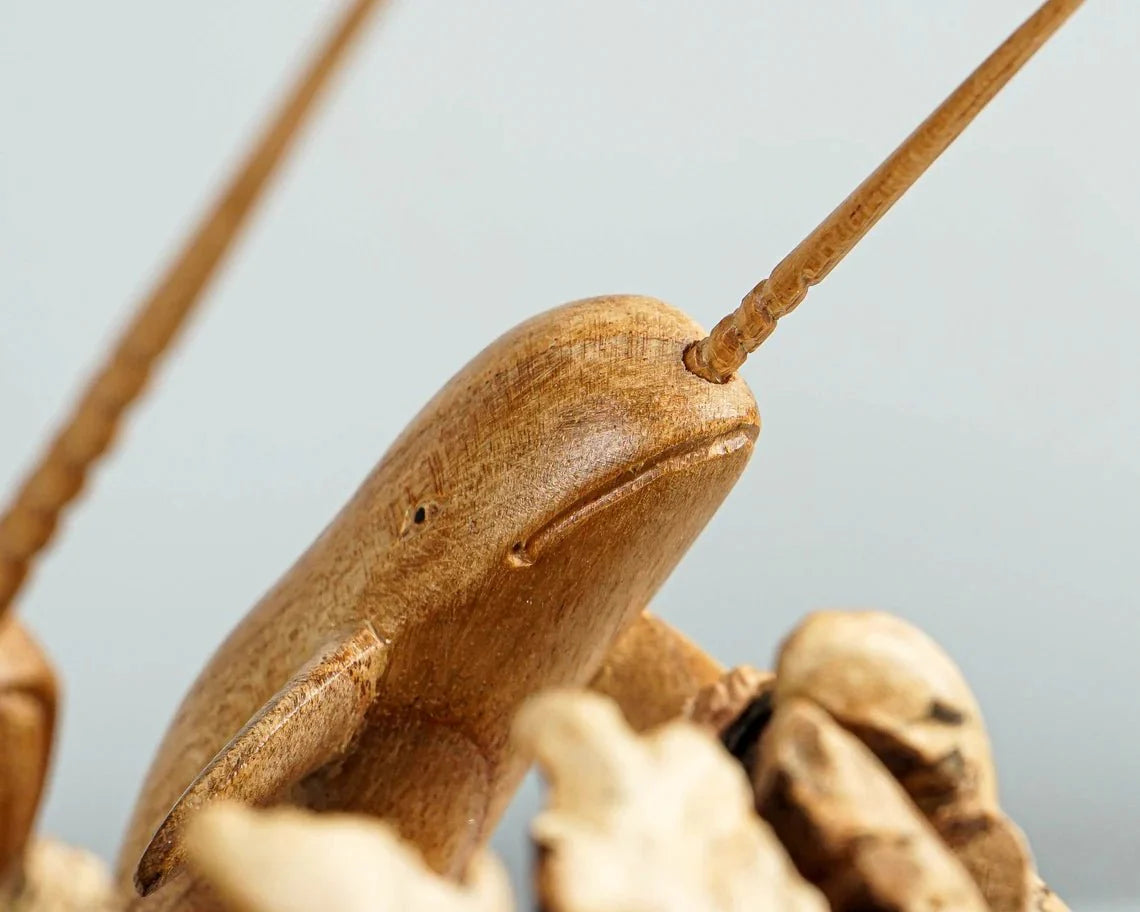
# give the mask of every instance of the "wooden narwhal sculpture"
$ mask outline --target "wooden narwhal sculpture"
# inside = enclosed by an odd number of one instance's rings
[[[473,850],[488,836],[523,770],[508,748],[509,721],[524,697],[545,686],[586,683],[596,674],[619,635],[639,615],[743,470],[759,427],[755,402],[735,370],[783,314],[841,258],[1078,4],[1054,0],[1029,20],[731,315],[707,339],[689,318],[656,300],[630,297],[597,298],[550,311],[506,334],[455,376],[416,418],[329,527],[233,633],[200,676],[174,720],[144,788],[121,858],[128,868],[140,857],[135,884],[146,894],[179,870],[181,829],[188,814],[219,795],[255,802],[278,800],[377,814],[393,822],[439,870],[459,876]],[[643,668],[665,664],[661,653],[631,660]],[[627,712],[637,713],[637,688],[624,694]]]
[[[333,522],[232,633],[200,675],[173,720],[142,790],[120,857],[121,877],[143,893],[139,909],[208,909],[210,901],[182,864],[182,824],[204,803],[222,797],[360,811],[385,817],[419,845],[435,868],[456,876],[492,829],[523,771],[506,738],[511,715],[525,697],[546,685],[590,683],[616,696],[631,719],[655,720],[716,673],[716,665],[643,609],[744,469],[759,427],[754,399],[734,371],[813,284],[824,277],[1081,1],[1049,0],[706,338],[687,316],[656,300],[627,296],[590,299],[550,311],[507,333],[456,375],[409,426]]]
[[[236,629],[204,670],[175,717],[144,788],[122,857],[129,867],[143,853],[136,884],[147,893],[179,866],[181,825],[203,803],[223,795],[257,803],[272,799],[376,814],[390,820],[442,871],[460,875],[472,851],[487,837],[524,769],[509,749],[509,724],[524,698],[547,686],[587,683],[621,632],[636,619],[743,470],[759,428],[755,404],[745,383],[710,384],[685,369],[681,353],[702,334],[689,318],[653,299],[623,297],[587,300],[538,316],[500,339],[455,376],[408,427],[341,513]]]

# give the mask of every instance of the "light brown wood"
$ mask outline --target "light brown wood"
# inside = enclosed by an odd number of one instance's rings
[[[55,676],[41,649],[14,618],[0,618],[0,880],[20,869],[21,855],[31,833],[50,762],[58,697]]]
[[[770,276],[746,295],[738,309],[719,322],[708,337],[686,351],[685,362],[696,374],[714,382],[726,382],[758,346],[774,331],[777,320],[795,308],[805,297],[809,288],[823,280],[953,141],[1019,69],[1084,1],[1080,0],[1048,0],[989,57],[837,208],[772,270]]]
[[[250,767],[280,768],[285,739],[269,739],[261,750],[242,754],[243,776],[274,787],[246,800],[287,800],[314,808],[362,811],[389,820],[439,871],[457,875],[489,834],[526,765],[509,744],[509,723],[521,701],[546,686],[585,684],[597,673],[619,634],[635,620],[742,472],[759,429],[755,403],[744,382],[712,385],[686,371],[680,355],[703,332],[687,317],[653,298],[615,297],[578,302],[533,318],[494,343],[454,377],[407,428],[340,514],[235,630],[203,671],[175,717],[145,783],[120,856],[120,877],[128,883],[138,869],[143,890],[158,890],[139,909],[190,907],[194,890],[166,845],[179,834],[164,827],[162,841],[147,846],[183,793],[208,766],[228,763],[226,746],[243,727],[284,703],[319,707],[307,725],[308,762],[292,754],[289,769],[309,772],[293,788]],[[340,633],[367,625],[384,646],[386,666],[376,696],[346,751],[328,764],[326,747],[343,743],[344,700],[356,701],[357,689],[326,687],[315,704],[303,686],[284,686]]]
[[[329,648],[297,673],[228,743],[185,790],[151,841],[151,845],[138,870],[137,880],[146,889],[161,879],[165,872],[183,863],[181,833],[188,819],[208,802],[225,799],[257,803],[288,789],[311,771],[333,761],[345,752],[370,711],[389,653],[367,623],[345,637],[333,637]]]
[[[630,725],[637,731],[644,731],[680,716],[699,691],[720,679],[723,669],[718,662],[665,622],[646,612],[621,635],[608,654],[602,667],[591,682],[592,689],[617,701]]]
[[[1081,0],[1051,0],[706,339],[687,317],[650,298],[618,297],[587,300],[537,317],[503,337],[458,374],[407,429],[345,508],[223,644],[186,697],[158,752],[130,824],[119,863],[119,883],[144,893],[131,907],[149,910],[213,909],[218,899],[186,866],[185,834],[200,812],[221,799],[354,811],[388,819],[441,874],[458,879],[478,854],[523,771],[525,761],[508,738],[510,718],[528,695],[548,686],[587,684],[616,698],[636,728],[649,728],[677,715],[722,670],[691,644],[643,609],[742,471],[758,431],[755,402],[734,371],[811,286],[825,276]],[[320,85],[374,0],[357,0],[301,88],[143,309],[0,525],[0,614],[11,599],[124,412],[207,284]],[[839,817],[883,838],[866,853],[841,829],[832,848],[876,897],[975,906],[974,896],[949,874],[958,863],[938,842],[930,849],[908,815],[874,817],[891,803],[862,805],[854,788],[839,796]],[[27,742],[45,718],[41,707],[0,697],[0,720]],[[802,742],[785,759],[801,762],[800,787],[820,771]],[[837,728],[841,761],[855,744],[856,770],[866,767],[858,744]],[[892,838],[917,839],[917,856],[893,854]],[[750,694],[748,707],[770,712],[770,688]],[[778,768],[766,796],[792,800]],[[896,874],[926,864],[932,872],[908,883]],[[781,706],[820,712],[794,695]],[[828,888],[856,905],[847,882]]]
[[[775,683],[774,673],[759,670],[749,666],[739,666],[725,672],[698,691],[687,708],[686,715],[689,720],[721,739],[734,726],[739,724],[741,719],[756,701],[764,700],[770,705]]]
[[[759,739],[773,712],[775,685],[775,676],[770,672],[763,672],[749,666],[742,666],[730,670],[717,680],[699,692],[687,708],[687,718],[716,737],[730,754],[737,759],[750,777],[756,766]]]
[[[233,178],[145,300],[55,436],[17,492],[8,509],[0,517],[0,617],[16,596],[35,557],[52,538],[62,512],[81,490],[92,467],[110,446],[118,423],[143,390],[147,380],[185,322],[252,211],[265,186],[294,139],[320,93],[378,0],[352,0],[341,20]]]

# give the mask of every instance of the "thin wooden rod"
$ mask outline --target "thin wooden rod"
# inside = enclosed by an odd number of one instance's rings
[[[684,361],[691,371],[712,382],[726,382],[748,357],[773,331],[777,320],[795,308],[803,300],[811,286],[820,282],[856,245],[870,229],[943,152],[1003,86],[1081,4],[1084,0],[1048,0],[1031,16],[945,100],[902,144],[762,281],[744,297],[739,308],[718,323],[708,337],[688,348]]]
[[[362,24],[381,0],[353,0],[242,164],[147,298],[140,305],[105,362],[92,378],[73,409],[0,518],[0,618],[16,596],[34,558],[51,539],[63,510],[78,495],[92,466],[109,448],[118,422],[143,389],[152,370],[179,331],[247,219],[264,188]]]

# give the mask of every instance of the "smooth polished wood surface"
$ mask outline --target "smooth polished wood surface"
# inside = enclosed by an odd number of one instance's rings
[[[715,684],[725,672],[723,666],[685,636],[660,619],[646,612],[621,635],[607,655],[604,664],[590,683],[592,689],[615,700],[622,708],[629,725],[637,732],[644,732],[680,716],[701,690]]]
[[[499,339],[456,375],[407,428],[338,516],[225,641],[182,702],[148,775],[120,856],[120,878],[154,894],[137,908],[199,908],[203,902],[181,866],[176,822],[186,808],[237,788],[246,802],[288,801],[310,807],[359,811],[387,818],[443,873],[458,874],[491,831],[525,768],[509,742],[509,724],[520,702],[543,687],[586,683],[598,672],[619,634],[635,620],[722,500],[748,461],[759,426],[754,400],[743,381],[713,385],[685,370],[681,353],[703,333],[687,316],[652,298],[612,297],[577,302],[536,317]],[[249,737],[266,718],[293,719],[302,731],[283,737]],[[375,653],[348,686],[337,677],[354,673],[362,647]],[[202,787],[220,767],[242,771]]]
[[[50,761],[58,696],[55,676],[41,649],[16,620],[10,617],[0,620],[0,880],[17,867],[33,826]]]
[[[720,321],[709,336],[686,352],[686,363],[695,373],[713,382],[725,382],[775,329],[777,320],[795,308],[804,299],[809,288],[823,280],[944,151],[1009,80],[1081,4],[1084,0],[1048,0],[972,73],[871,175],[773,269],[772,273],[745,296],[737,310]]]

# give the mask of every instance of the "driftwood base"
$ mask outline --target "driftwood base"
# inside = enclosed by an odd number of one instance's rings
[[[1037,875],[1024,836],[1001,810],[988,736],[975,698],[953,662],[934,642],[904,621],[876,612],[823,612],[808,616],[778,650],[775,674],[744,667],[721,673],[710,660],[690,665],[699,672],[661,683],[662,699],[645,712],[621,715],[629,681],[612,673],[599,693],[581,689],[546,691],[529,699],[513,722],[513,740],[522,753],[534,758],[549,784],[546,807],[533,824],[539,901],[546,912],[894,912],[1068,912]],[[517,908],[497,859],[478,852],[461,879],[442,878],[395,829],[373,818],[282,809],[256,810],[220,802],[195,815],[188,827],[189,870],[227,912],[511,912]],[[102,862],[86,852],[44,839],[33,844],[16,874],[0,887],[0,912],[125,912],[125,898],[116,896]],[[182,896],[168,908],[192,912],[201,905]],[[681,711],[681,717],[657,726],[653,718]]]
[[[107,868],[102,861],[90,853],[49,839],[42,839],[33,843],[26,854],[23,867],[11,875],[0,889],[0,908],[7,912],[114,912],[121,907],[116,900]]]

